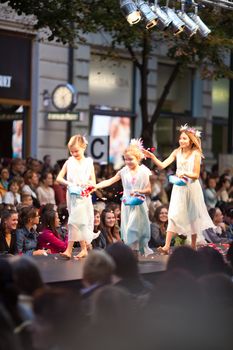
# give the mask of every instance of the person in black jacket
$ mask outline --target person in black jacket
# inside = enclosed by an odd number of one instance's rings
[[[0,254],[11,254],[13,255],[17,253],[16,240],[15,230],[16,230],[18,222],[18,214],[16,210],[4,210],[1,215],[0,232]]]

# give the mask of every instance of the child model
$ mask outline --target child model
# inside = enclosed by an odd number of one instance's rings
[[[68,258],[71,258],[73,245],[75,241],[79,241],[81,248],[80,253],[73,257],[78,259],[87,256],[87,245],[90,244],[93,238],[94,218],[94,214],[91,196],[89,195],[84,196],[76,194],[74,189],[83,188],[85,193],[85,188],[96,183],[93,163],[93,159],[84,157],[84,152],[87,145],[87,141],[84,136],[76,135],[69,140],[68,147],[71,155],[63,166],[57,177],[57,181],[67,186],[68,187],[67,194],[67,202],[69,215],[68,224],[68,245],[66,250],[61,255]],[[64,178],[66,174],[66,180]]]
[[[172,237],[177,234],[182,234],[191,236],[191,245],[195,250],[196,246],[197,236],[203,238],[202,231],[206,229],[214,226],[213,222],[208,214],[204,200],[202,189],[199,181],[201,158],[203,157],[200,138],[200,131],[190,127],[186,124],[180,128],[179,147],[173,151],[167,159],[162,162],[153,154],[146,150],[143,151],[144,155],[152,160],[160,169],[164,169],[176,160],[177,166],[176,174],[180,179],[184,179],[186,183],[185,187],[174,184],[170,201],[168,216],[168,224],[165,245],[158,248],[163,254],[168,254]]]
[[[145,166],[139,164],[144,157],[142,150],[142,144],[141,140],[131,140],[130,144],[124,153],[125,166],[114,176],[97,184],[96,189],[107,187],[120,180],[122,181],[123,189],[123,199],[128,197],[131,196],[141,196],[150,194],[151,188],[149,178],[151,171]],[[146,255],[153,253],[153,251],[148,248],[148,242],[150,238],[150,225],[148,217],[148,209],[145,201],[138,205],[124,205],[127,203],[123,200],[121,207],[121,233],[124,243],[130,246],[134,250],[138,250]]]

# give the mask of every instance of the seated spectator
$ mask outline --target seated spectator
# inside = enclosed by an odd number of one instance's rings
[[[7,204],[11,204],[15,206],[15,207],[21,202],[21,198],[19,192],[19,187],[17,179],[13,178],[9,183],[8,186],[8,190],[5,195],[3,199],[3,203]]]
[[[231,179],[227,174],[223,174],[220,178],[218,183],[217,186],[217,191],[218,201],[221,202],[226,202],[224,203],[231,201],[230,197],[229,196],[229,192],[231,185]]]
[[[124,290],[116,286],[111,286],[107,285],[97,290],[93,295],[91,301],[90,325],[87,332],[86,339],[87,348],[90,350],[99,349],[110,349],[114,350],[133,349],[137,349],[137,335],[140,333],[135,329],[139,322],[140,315],[136,314],[133,301],[131,299],[129,294]],[[92,337],[88,337],[88,332],[92,333]],[[95,340],[93,343],[93,337]]]
[[[105,238],[106,240],[107,245],[108,245],[121,240],[119,229],[117,226],[116,218],[113,212],[110,210],[104,209],[106,210],[103,210],[100,217],[101,219],[101,232]]]
[[[11,254],[13,255],[17,253],[16,236],[15,232],[17,227],[18,221],[18,214],[16,210],[5,210],[1,213],[0,232],[0,254]]]
[[[33,202],[33,206],[35,206],[37,208],[41,207],[40,206],[40,205],[37,194],[37,189],[39,181],[39,178],[37,173],[32,171],[33,170],[27,170],[24,175],[24,180],[25,184],[23,188],[22,189],[22,193],[26,193],[32,196]]]
[[[62,252],[66,250],[68,241],[68,234],[66,237],[64,241],[58,231],[59,225],[60,227],[60,222],[59,217],[57,211],[53,210],[46,210],[42,215],[42,231],[39,235],[38,240],[38,248],[41,249],[49,249],[51,252],[53,254]]]
[[[102,231],[101,233],[100,216],[100,212],[96,209],[94,209],[94,236],[91,244],[93,249],[105,249],[107,245],[106,239],[103,233]]]
[[[86,297],[91,295],[96,289],[104,285],[111,283],[112,276],[114,272],[115,268],[115,264],[113,260],[105,251],[101,251],[93,250],[89,254],[85,260],[83,270],[83,277],[82,282],[85,288],[81,292],[82,296]]]
[[[33,200],[31,195],[27,193],[23,193],[21,196],[21,205],[24,206],[32,206],[33,204]]]
[[[24,174],[25,170],[25,163],[23,159],[19,158],[14,158],[11,160],[10,169],[10,175],[9,180],[11,180],[15,177],[22,176]]]
[[[53,169],[51,163],[51,156],[47,154],[43,156],[42,172],[42,173],[45,172],[52,172]]]
[[[201,262],[198,252],[193,249],[189,246],[180,246],[182,247],[177,247],[174,251],[169,257],[167,265],[167,271],[175,270],[180,269],[187,271],[187,272],[195,277],[199,277],[201,274],[202,265]]]
[[[18,254],[35,255],[45,255],[45,250],[37,249],[38,243],[38,233],[35,228],[39,223],[39,216],[38,209],[29,206],[21,208],[19,215],[19,226],[16,232],[16,236],[17,250]]]
[[[198,249],[198,254],[200,259],[201,265],[201,274],[204,275],[215,273],[220,273],[229,274],[229,269],[226,263],[225,262],[223,257],[221,253],[215,249],[211,247],[206,246]]]
[[[9,172],[7,168],[2,168],[0,175],[0,194],[2,198],[4,197],[8,189],[9,179]]]
[[[152,248],[162,246],[164,246],[166,237],[166,234],[168,222],[168,206],[166,205],[161,205],[155,209],[154,216],[152,219],[151,228],[151,238],[149,242],[149,247]]]
[[[121,223],[121,207],[119,203],[118,203],[111,202],[107,204],[106,209],[109,210],[113,211],[114,214],[116,218],[116,223],[119,229],[120,229]]]
[[[42,173],[40,180],[41,183],[37,189],[38,198],[41,206],[47,204],[56,204],[55,199],[55,193],[52,187],[53,185],[53,177],[52,173],[48,172],[44,172],[46,173]]]
[[[29,257],[25,255],[26,256],[16,256],[9,260],[13,271],[13,276],[15,284],[19,291],[18,302],[18,309],[22,319],[25,320],[32,320],[33,318],[32,301],[33,303],[33,295],[36,291],[44,286],[40,273],[37,266],[33,260]]]
[[[227,229],[226,225],[223,220],[223,218],[222,211],[218,208],[210,208],[208,212],[213,222],[216,226],[216,228],[210,228],[203,231],[203,235],[205,239],[208,243],[226,243],[228,242],[228,238],[226,236],[226,229]]]
[[[134,299],[139,306],[144,306],[148,299],[151,291],[152,287],[149,282],[145,281],[139,273],[137,259],[134,254],[131,248],[121,242],[117,242],[107,247],[106,252],[112,257],[114,261],[116,266],[115,273],[115,285],[123,288],[127,290]]]
[[[12,326],[13,330],[11,335],[11,339],[14,339],[15,335],[19,340],[18,346],[15,350],[25,349],[26,350],[31,350],[30,333],[28,326],[21,317],[18,307],[18,290],[14,282],[13,273],[11,266],[8,260],[1,258],[0,261],[0,308],[2,304],[4,308],[7,312],[7,315],[5,314]],[[4,348],[3,345],[5,343],[5,339],[1,337],[1,349],[8,349],[11,342]],[[6,325],[0,321],[1,326],[0,329],[0,333],[2,336],[2,330]]]
[[[216,189],[216,178],[212,176],[209,176],[208,180],[207,178],[206,188],[203,190],[205,202],[207,207],[207,209],[214,208],[216,205],[218,200],[217,193],[215,189]]]
[[[81,348],[85,348],[82,339],[82,333],[84,325],[83,314],[81,307],[79,295],[67,289],[48,288],[39,290],[35,293],[33,307],[35,318],[33,322],[33,349],[47,350],[51,349],[68,350],[76,349],[77,345]]]

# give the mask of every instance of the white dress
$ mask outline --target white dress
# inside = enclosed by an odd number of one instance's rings
[[[124,243],[130,246],[134,249],[139,249],[141,253],[148,254],[153,253],[148,247],[148,242],[150,238],[150,224],[148,216],[148,208],[145,200],[144,203],[140,205],[134,206],[126,206],[122,201],[121,208],[121,235]],[[118,173],[121,177],[123,188],[123,196],[129,196],[132,191],[138,189],[143,189],[148,185],[151,172],[146,166],[140,165],[138,170],[136,174],[132,175],[131,171],[127,166],[123,167]]]
[[[187,235],[189,237],[193,234],[197,234],[197,241],[204,241],[202,231],[211,227],[215,227],[208,213],[204,199],[203,192],[199,180],[191,180],[190,178],[186,186],[173,185],[168,214],[168,226],[167,231],[170,231],[179,234]],[[182,154],[181,150],[178,150],[176,159],[177,165],[177,175],[189,172],[193,172],[196,150],[186,159]]]
[[[93,239],[94,221],[94,213],[91,196],[79,198],[76,196],[70,195],[67,189],[67,202],[69,214],[68,225],[68,241],[86,241],[87,244],[90,244]],[[90,158],[85,158],[80,162],[76,160],[72,155],[66,162],[67,168],[67,181],[76,185],[83,185],[88,184],[90,179],[93,167],[93,160]]]

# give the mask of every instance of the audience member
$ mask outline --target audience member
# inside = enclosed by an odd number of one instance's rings
[[[39,214],[37,208],[27,206],[29,207],[24,207],[20,210],[19,219],[19,226],[16,231],[16,236],[17,250],[18,254],[35,255],[44,255],[45,251],[41,249],[38,249],[38,233],[36,228],[39,223]]]
[[[18,214],[16,210],[5,210],[1,213],[0,232],[0,254],[11,254],[13,255],[17,253],[16,236],[15,231],[17,227],[18,221]]]
[[[39,235],[38,240],[38,248],[41,249],[49,249],[52,254],[59,253],[65,251],[67,247],[68,239],[68,234],[66,235],[65,240],[63,240],[61,235],[59,234],[58,229],[60,226],[60,222],[59,217],[57,211],[53,210],[46,210],[42,215],[42,231]]]

